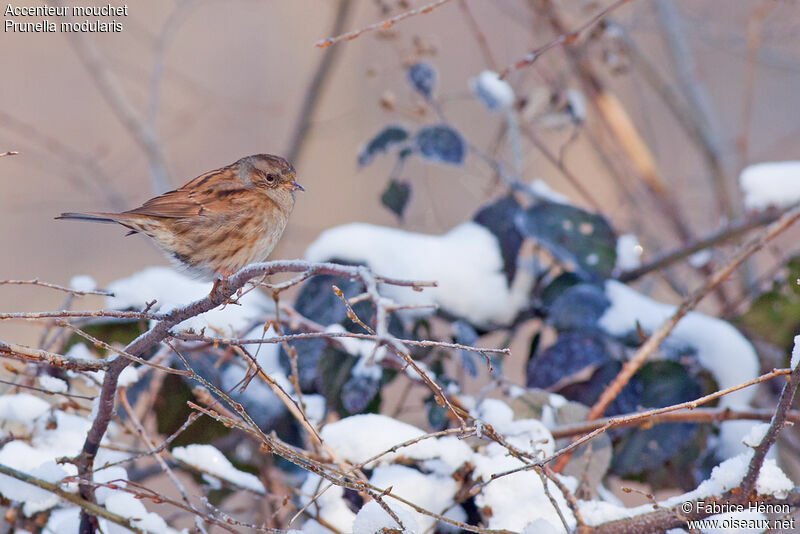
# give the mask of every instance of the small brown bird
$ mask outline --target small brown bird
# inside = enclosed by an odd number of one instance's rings
[[[283,158],[265,153],[242,158],[229,166],[203,174],[176,190],[170,191],[147,201],[140,207],[120,213],[91,212],[87,213],[63,213],[56,219],[69,219],[119,223],[131,230],[127,235],[142,233],[150,237],[173,263],[188,270],[193,276],[210,279],[228,276],[248,264],[266,260],[283,233],[295,203],[295,190],[305,190],[295,180],[295,169]]]

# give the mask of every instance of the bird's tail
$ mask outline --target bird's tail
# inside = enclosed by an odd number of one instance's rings
[[[59,216],[55,217],[55,219],[78,220],[107,223],[115,223],[116,221],[109,216],[113,214],[101,213],[71,213],[63,213]]]

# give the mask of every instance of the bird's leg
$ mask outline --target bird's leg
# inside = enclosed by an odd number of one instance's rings
[[[217,292],[221,283],[226,279],[234,273],[222,269],[217,271],[218,276],[214,281],[210,294],[214,295],[213,294]]]

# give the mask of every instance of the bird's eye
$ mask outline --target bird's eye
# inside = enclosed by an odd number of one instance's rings
[[[273,184],[277,180],[277,176],[274,174],[271,173],[266,175],[266,180],[268,184]]]

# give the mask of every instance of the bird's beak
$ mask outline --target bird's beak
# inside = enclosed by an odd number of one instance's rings
[[[305,191],[304,187],[303,187],[298,183],[294,180],[289,184],[293,191],[296,190]]]

